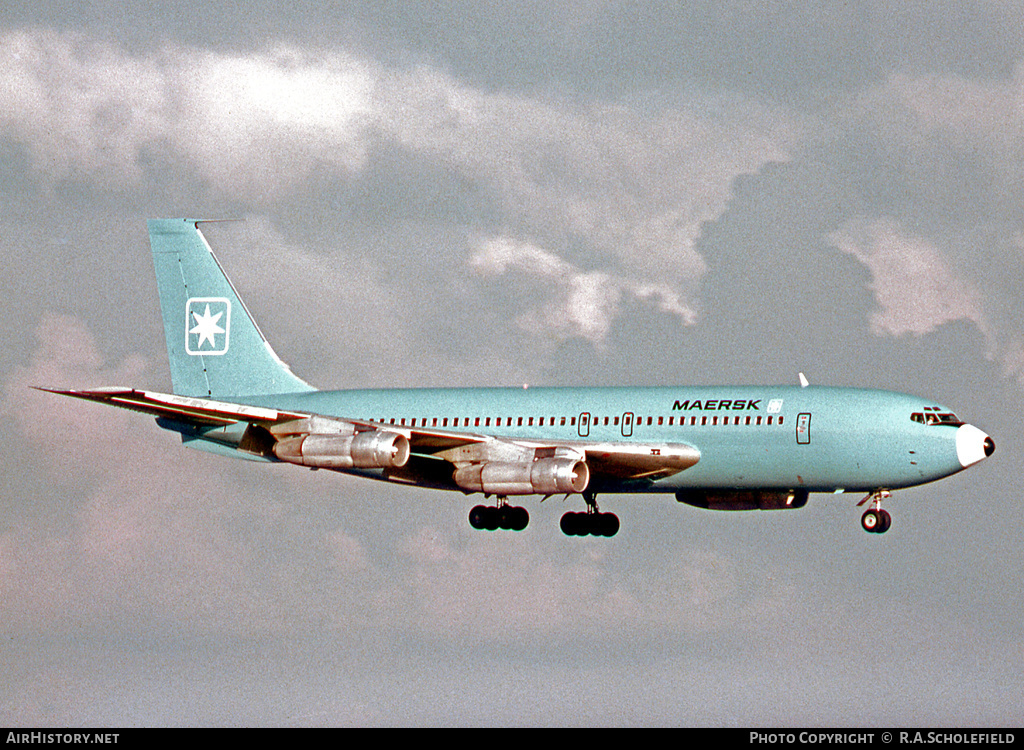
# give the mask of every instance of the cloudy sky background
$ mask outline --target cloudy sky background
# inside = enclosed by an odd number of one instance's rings
[[[1024,704],[1020,402],[1024,391],[1024,5],[1018,2],[848,3],[467,3],[379,2],[214,4],[94,2],[78,13],[51,1],[0,8],[0,395],[3,502],[0,508],[0,718],[14,724],[399,724],[1018,725]],[[816,383],[887,388],[927,395],[994,435],[994,459],[938,484],[895,493],[893,530],[881,537],[861,532],[856,497],[815,496],[800,513],[710,513],[659,498],[602,497],[624,526],[614,540],[566,539],[557,528],[563,502],[528,503],[533,522],[523,534],[473,532],[465,521],[471,499],[187,452],[146,417],[32,391],[28,385],[171,387],[144,219],[175,216],[246,219],[206,233],[279,355],[318,387],[736,383],[794,383],[800,370]]]

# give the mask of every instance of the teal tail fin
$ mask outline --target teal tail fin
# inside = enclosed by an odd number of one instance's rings
[[[286,364],[273,351],[216,259],[196,220],[184,219],[149,220],[148,226],[157,279],[173,388],[176,394],[199,397],[225,397],[314,391],[313,387],[294,375]]]

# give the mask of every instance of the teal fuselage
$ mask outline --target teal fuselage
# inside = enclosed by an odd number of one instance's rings
[[[949,411],[923,398],[886,391],[809,386],[712,386],[704,387],[479,388],[324,391],[246,398],[246,404],[378,422],[408,429],[436,429],[495,436],[539,444],[573,445],[574,441],[645,444],[686,444],[701,452],[697,465],[662,479],[621,482],[606,480],[591,489],[606,492],[673,492],[687,488],[726,489],[804,489],[811,492],[862,491],[908,487],[933,481],[964,469],[957,456],[956,425],[913,422],[910,415],[926,408]],[[364,476],[384,478],[381,471],[353,471]]]

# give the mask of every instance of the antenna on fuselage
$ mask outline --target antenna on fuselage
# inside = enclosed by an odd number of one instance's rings
[[[798,373],[800,385],[803,389],[809,386],[809,382],[803,372]]]

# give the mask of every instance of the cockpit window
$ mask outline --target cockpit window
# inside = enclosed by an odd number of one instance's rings
[[[918,423],[929,425],[947,425],[958,426],[963,424],[954,413],[940,412],[938,407],[926,407],[923,412],[913,413],[911,416],[911,420]]]

